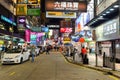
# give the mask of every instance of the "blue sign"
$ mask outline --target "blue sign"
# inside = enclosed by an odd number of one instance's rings
[[[41,32],[49,32],[49,28],[47,27],[41,27]]]
[[[1,19],[9,23],[14,25],[15,27],[16,25],[17,24],[6,17],[2,15],[1,14]]]

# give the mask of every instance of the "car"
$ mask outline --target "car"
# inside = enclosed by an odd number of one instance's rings
[[[27,50],[23,49],[8,49],[6,52],[5,51],[1,57],[1,63],[3,64],[7,64],[20,63],[24,63],[22,62],[26,61],[30,59],[30,54]]]
[[[41,48],[37,47],[35,49],[36,56],[38,56],[40,53],[40,49]]]
[[[40,53],[40,48],[36,47],[35,46],[35,51],[34,56],[37,57]],[[27,49],[30,54],[30,58],[31,56],[32,58],[31,49],[29,46]]]

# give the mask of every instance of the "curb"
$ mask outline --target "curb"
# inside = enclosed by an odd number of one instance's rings
[[[85,65],[80,63],[76,63],[72,61],[71,61],[66,57],[63,55],[68,62],[74,64],[88,68],[100,71],[113,76],[119,78],[120,78],[120,76],[119,76],[115,74],[109,70],[103,69],[98,68],[100,67],[96,68],[98,67],[94,67],[87,65]]]

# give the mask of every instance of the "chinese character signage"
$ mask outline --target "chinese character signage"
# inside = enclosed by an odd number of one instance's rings
[[[46,9],[47,11],[51,10],[55,11],[53,10],[60,11],[64,11],[62,10],[66,11],[64,10],[69,11],[77,11],[86,12],[87,8],[87,2],[83,1],[76,2],[66,1],[68,2],[62,1],[54,1],[46,0],[46,5],[45,3]]]
[[[38,4],[17,4],[16,8],[17,8],[16,14],[19,16],[27,16],[25,15],[32,16],[40,16],[40,5]]]
[[[116,39],[120,38],[119,31],[119,18],[118,17],[114,19],[112,19],[112,20],[105,23],[96,28],[96,37],[97,41],[105,40]]]
[[[31,15],[38,16],[40,15],[40,9],[28,9],[27,11],[27,15]]]
[[[17,4],[17,9],[16,14],[19,15],[26,15],[27,13],[27,5],[25,4]]]
[[[117,31],[117,22],[114,22],[108,25],[105,25],[103,29],[104,33],[103,31],[104,34],[103,35],[105,36],[116,33]]]

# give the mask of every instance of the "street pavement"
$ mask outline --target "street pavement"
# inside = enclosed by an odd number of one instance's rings
[[[51,53],[47,55],[44,53],[42,54],[37,57],[35,57],[35,61],[32,63],[31,61],[27,61],[21,64],[7,65],[0,65],[0,80],[120,80],[120,79],[114,76],[101,71],[96,70],[83,66],[74,64],[67,61],[68,59],[61,54],[63,53],[57,52],[49,52]]]
[[[80,58],[79,54],[76,54],[75,56],[75,60],[73,60],[73,57],[68,56],[64,56],[68,62],[78,65],[92,69],[104,72],[114,76],[120,78],[120,71],[116,71],[118,70],[114,71],[112,69],[104,67],[102,67],[103,63],[102,59],[99,57],[98,58],[99,62],[97,66],[96,67],[95,59],[95,55],[94,54],[90,54],[88,58],[89,58],[89,64],[85,64],[87,65],[83,64],[81,57]],[[64,54],[63,53],[63,55],[64,55]],[[119,78],[119,80],[120,80],[120,79]]]

